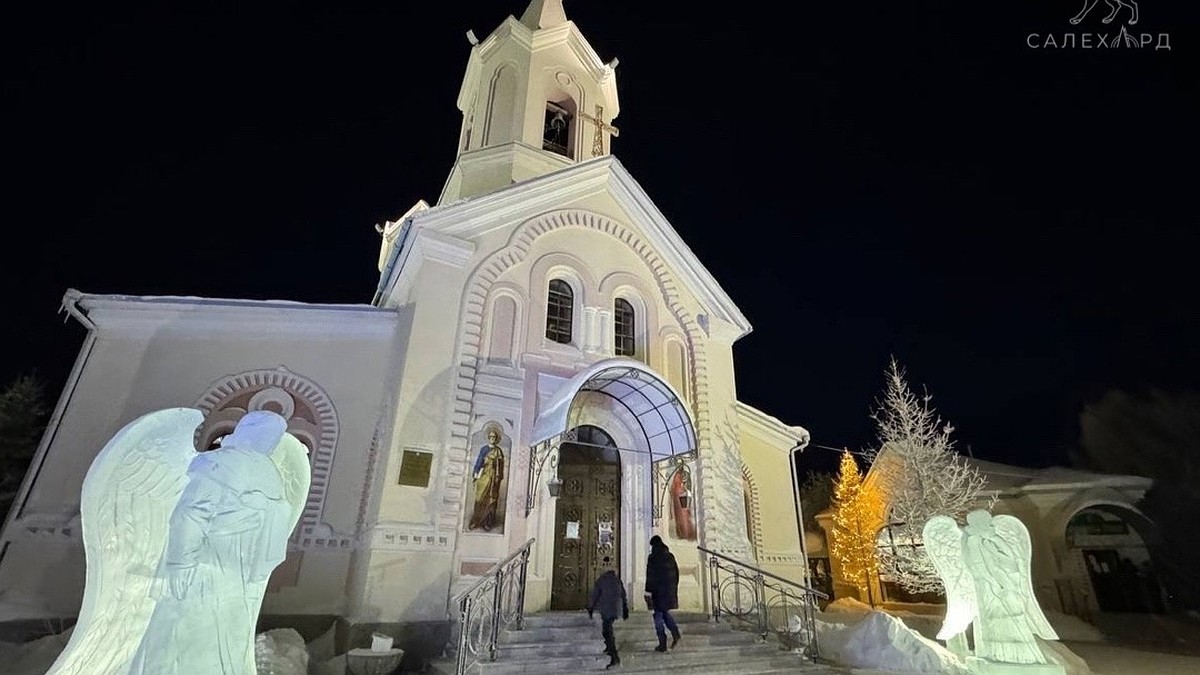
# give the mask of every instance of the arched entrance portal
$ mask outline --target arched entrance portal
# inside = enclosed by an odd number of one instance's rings
[[[1146,537],[1155,537],[1152,525],[1138,513],[1115,505],[1097,504],[1080,510],[1071,517],[1066,527],[1066,540],[1068,547],[1077,551],[1082,558],[1098,609],[1104,612],[1125,612],[1158,613],[1166,611],[1163,594],[1156,576]]]
[[[695,429],[682,398],[647,365],[624,357],[600,361],[564,380],[545,377],[539,383],[539,409],[532,428],[525,512],[536,543],[531,551],[532,571],[525,600],[530,608],[583,608],[604,553],[597,549],[601,537],[611,538],[610,565],[618,571],[630,594],[643,585],[648,541],[656,532],[670,539],[673,509],[664,508],[672,494],[687,510],[696,526],[688,535],[703,542],[702,521],[704,484],[695,464],[698,454]],[[703,602],[702,587],[693,569],[694,584],[681,591],[681,605],[700,606]],[[589,511],[576,502],[585,499],[598,504],[600,499],[614,500],[610,516],[597,505]],[[670,491],[672,479],[678,475],[691,477],[674,492]]]
[[[554,566],[551,593],[551,608],[568,610],[586,608],[593,583],[602,572],[615,566],[620,559],[621,473],[619,452],[612,438],[598,426],[584,425],[576,428],[573,441],[563,442],[559,448],[559,477],[562,482],[560,495],[556,507]]]

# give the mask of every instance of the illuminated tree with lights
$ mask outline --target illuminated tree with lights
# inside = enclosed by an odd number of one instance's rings
[[[834,530],[830,544],[831,554],[838,560],[843,578],[857,586],[873,606],[871,579],[878,571],[877,534],[883,523],[883,503],[878,492],[865,484],[857,463],[849,451],[844,450],[833,492],[833,522]]]
[[[912,593],[942,592],[941,581],[922,544],[922,531],[926,522],[935,515],[946,515],[962,522],[967,512],[976,508],[991,508],[993,501],[984,497],[986,478],[954,449],[953,427],[941,419],[931,405],[929,395],[918,396],[909,387],[897,362],[891,359],[884,398],[872,415],[877,427],[882,449],[874,454],[873,467],[878,467],[882,490],[886,496],[888,526],[884,535],[888,544],[879,548],[880,574]]]

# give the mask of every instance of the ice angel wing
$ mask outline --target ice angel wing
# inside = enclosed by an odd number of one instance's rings
[[[944,585],[947,607],[943,624],[936,637],[940,640],[948,640],[964,632],[977,615],[977,600],[973,580],[962,561],[962,532],[954,519],[940,514],[930,519],[923,528],[923,542],[927,553]]]
[[[270,457],[279,473],[283,483],[286,502],[293,508],[289,522],[289,532],[294,529],[307,503],[311,480],[311,469],[307,451],[303,443],[290,433],[285,433]]]
[[[188,408],[169,408],[147,414],[126,425],[100,450],[84,478],[81,497],[81,524],[86,556],[86,582],[80,614],[69,643],[46,675],[116,675],[126,673],[156,605],[155,578],[166,540],[170,515],[187,481],[186,469],[196,453],[193,443],[194,432],[204,419],[201,411]]]
[[[1031,563],[1032,547],[1028,530],[1021,520],[1013,516],[1001,514],[992,517],[992,521],[995,532],[1009,543],[1013,548],[1021,579],[1013,580],[1012,586],[1021,592],[1026,609],[1025,615],[1029,622],[1031,630],[1039,637],[1049,640],[1057,640],[1058,636],[1041,609],[1034,592],[1031,573]]]

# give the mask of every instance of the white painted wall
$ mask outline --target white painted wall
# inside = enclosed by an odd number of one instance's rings
[[[336,537],[353,538],[359,528],[373,439],[380,421],[390,415],[397,349],[403,334],[397,312],[364,307],[338,308],[293,304],[246,303],[232,306],[219,301],[176,302],[86,296],[82,305],[99,327],[94,348],[82,370],[79,383],[51,440],[19,518],[4,534],[11,543],[0,563],[0,589],[15,589],[41,598],[48,616],[73,616],[81,599],[84,561],[76,518],[81,484],[92,459],[117,430],[143,413],[167,407],[196,405],[213,384],[232,374],[283,367],[316,383],[335,407],[339,433],[322,519]],[[341,546],[304,552],[297,584],[267,595],[264,613],[340,613],[344,606],[344,582],[355,548]],[[28,531],[42,525],[43,533]]]

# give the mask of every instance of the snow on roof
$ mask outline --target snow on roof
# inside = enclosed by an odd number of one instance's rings
[[[997,492],[1032,491],[1048,491],[1074,488],[1103,486],[1148,489],[1154,481],[1144,477],[1101,473],[1060,466],[1041,468],[1024,467],[970,457],[964,457],[967,464],[973,466],[986,478],[988,490]],[[899,460],[891,458],[893,454],[886,446],[876,458],[867,474],[866,480],[872,482],[880,480],[877,473],[891,462]]]
[[[1029,491],[1036,490],[1049,490],[1076,487],[1092,487],[1100,485],[1116,487],[1120,486],[1146,488],[1152,483],[1151,479],[1142,477],[1100,473],[1061,466],[1054,466],[1043,468],[1022,467],[968,457],[967,462],[977,468],[986,479],[988,489],[1003,492],[1015,490]]]
[[[397,311],[391,308],[382,308],[366,303],[311,303],[299,301],[274,299],[265,300],[218,298],[195,296],[184,296],[164,295],[160,296],[109,294],[90,294],[81,292],[75,289],[69,289],[64,296],[64,303],[70,302],[91,304],[104,303],[137,303],[161,305],[199,305],[262,308],[272,308],[355,311],[390,313]]]

